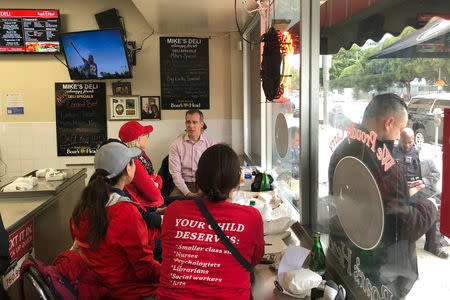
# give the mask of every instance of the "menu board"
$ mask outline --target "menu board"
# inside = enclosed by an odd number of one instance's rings
[[[193,108],[202,109],[209,109],[210,105],[209,96],[209,51],[207,38],[183,37],[160,37],[160,60],[162,109],[189,109]]]
[[[59,10],[53,10],[15,9],[0,9],[0,53],[39,53],[60,52],[59,37],[60,26],[59,17]]]
[[[57,136],[57,152],[58,156],[85,156],[94,155],[101,143],[107,139],[106,100],[106,87],[105,83],[92,82],[88,83],[55,83],[56,124]]]

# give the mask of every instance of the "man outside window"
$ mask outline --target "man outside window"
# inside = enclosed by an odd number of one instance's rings
[[[401,133],[398,145],[394,147],[393,156],[399,166],[406,175],[407,184],[410,189],[410,195],[417,193],[417,197],[431,198],[439,208],[441,202],[439,194],[435,190],[435,185],[430,183],[437,181],[435,179],[437,170],[434,168],[435,171],[424,174],[421,167],[422,165],[419,156],[419,150],[414,144],[414,131],[410,128],[404,128]],[[424,248],[427,251],[441,258],[448,258],[449,254],[440,246],[439,220],[437,220],[435,225],[426,233],[426,240]],[[427,164],[433,163],[432,161]]]
[[[330,160],[329,169],[329,193],[333,195],[333,178],[336,167],[340,160],[347,156],[351,156],[357,158],[369,169],[377,183],[382,199],[384,211],[384,230],[380,241],[374,249],[364,250],[357,247],[346,237],[337,218],[330,219],[330,238],[339,245],[339,241],[346,245],[351,253],[352,257],[359,257],[358,268],[366,278],[370,278],[371,284],[378,287],[386,287],[395,299],[403,299],[409,292],[418,277],[417,261],[415,241],[428,231],[437,219],[437,210],[433,203],[426,198],[418,198],[412,203],[404,174],[391,156],[395,140],[399,138],[401,130],[406,127],[408,117],[406,104],[400,97],[394,94],[382,94],[374,97],[365,109],[361,126],[357,126],[346,133],[354,132],[359,133],[343,140],[334,152]]]
[[[182,195],[187,196],[197,196],[197,188],[195,184],[195,173],[197,169],[198,162],[200,157],[205,150],[214,144],[214,142],[203,134],[204,122],[203,113],[197,109],[192,109],[187,111],[185,117],[186,133],[175,140],[171,145],[169,151],[169,171],[172,177],[175,186],[170,196],[178,196]]]

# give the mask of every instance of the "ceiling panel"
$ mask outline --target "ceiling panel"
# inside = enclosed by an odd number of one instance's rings
[[[234,0],[225,0],[221,1],[217,0],[132,0],[132,1],[150,25],[159,33],[189,33],[193,32],[197,33],[208,32],[228,32],[237,31],[234,13]],[[238,20],[241,28],[251,16],[247,11],[246,7],[241,0],[237,0],[237,10]],[[248,3],[252,2],[247,0]]]

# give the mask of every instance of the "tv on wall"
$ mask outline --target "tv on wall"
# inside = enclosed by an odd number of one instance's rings
[[[106,79],[131,78],[132,76],[126,53],[123,36],[120,29],[104,29],[106,30],[85,31],[79,32],[61,33],[60,37],[71,80],[96,79]]]
[[[59,36],[60,26],[59,11],[55,9],[0,9],[0,54],[7,53],[56,53],[60,52],[60,47]]]

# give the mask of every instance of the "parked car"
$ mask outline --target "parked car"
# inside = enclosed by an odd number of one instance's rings
[[[419,95],[412,98],[408,104],[409,119],[411,124],[410,127],[415,131],[415,143],[419,145],[424,142],[434,142],[436,137],[436,127],[438,127],[438,142],[442,143],[443,128],[441,120],[445,108],[450,108],[450,93],[442,93],[438,94]]]

